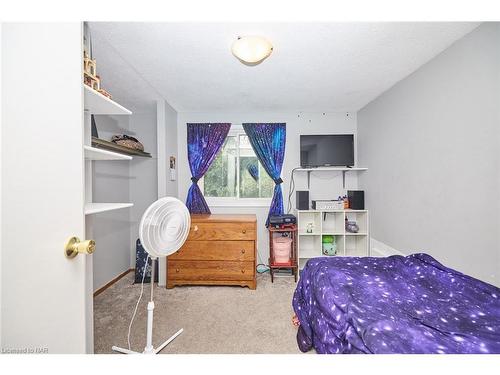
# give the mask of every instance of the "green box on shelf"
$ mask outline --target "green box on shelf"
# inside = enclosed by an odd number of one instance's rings
[[[322,238],[322,251],[324,255],[333,256],[337,254],[337,248],[336,237],[332,235],[323,235]]]

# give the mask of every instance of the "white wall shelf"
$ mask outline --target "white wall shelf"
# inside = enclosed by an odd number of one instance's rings
[[[297,172],[306,172],[307,174],[308,189],[310,189],[310,176],[311,172],[337,172],[341,171],[343,179],[343,187],[345,190],[345,176],[346,172],[359,172],[368,170],[368,168],[364,167],[315,167],[313,168],[296,168],[292,171]]]
[[[309,168],[298,168],[294,170],[299,171],[312,172],[317,171],[365,171],[369,168],[363,167],[350,167],[352,168],[346,167],[313,167]]]
[[[129,115],[133,113],[127,109],[119,104],[96,91],[84,84],[83,83],[84,91],[84,109],[90,113],[98,115]]]
[[[296,210],[298,230],[298,256],[299,268],[302,269],[307,261],[312,258],[325,256],[322,251],[322,237],[326,235],[334,235],[337,246],[337,256],[369,256],[369,223],[367,210],[348,210]],[[345,230],[345,224],[346,218],[350,221],[355,221],[359,227],[359,233],[350,233]],[[312,223],[313,233],[307,233],[308,223]]]
[[[85,145],[84,147],[85,157],[86,160],[132,160],[131,156],[126,155],[111,151],[106,150]]]
[[[119,209],[128,208],[133,206],[133,203],[86,203],[85,206],[85,215],[90,215],[103,212],[115,210]]]

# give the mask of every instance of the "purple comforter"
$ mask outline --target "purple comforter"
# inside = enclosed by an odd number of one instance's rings
[[[500,353],[500,289],[444,266],[427,254],[415,254],[408,256],[393,256],[385,258],[323,257],[309,260],[303,270],[293,298],[293,306],[300,322],[297,339],[300,350],[304,352],[314,348],[319,353]]]

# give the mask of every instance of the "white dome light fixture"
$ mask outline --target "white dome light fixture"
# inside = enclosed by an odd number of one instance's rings
[[[246,65],[255,65],[260,64],[264,60],[271,54],[273,50],[273,46],[266,38],[258,36],[240,36],[232,45],[232,51],[233,55]]]

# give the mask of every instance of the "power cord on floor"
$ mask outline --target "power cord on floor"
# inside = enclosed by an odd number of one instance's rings
[[[149,259],[149,255],[147,255],[143,272],[141,284],[141,290],[140,295],[135,307],[134,312],[129,325],[128,330],[127,341],[128,345],[128,349],[131,350],[130,336],[131,332],[131,328],[137,312],[138,307],[143,295],[144,287],[144,282],[148,264]],[[149,281],[154,283],[154,280]]]
[[[261,263],[262,264],[257,264],[256,269],[257,273],[262,274],[266,272],[269,272],[270,270],[269,266]],[[260,270],[259,268],[260,266]]]

